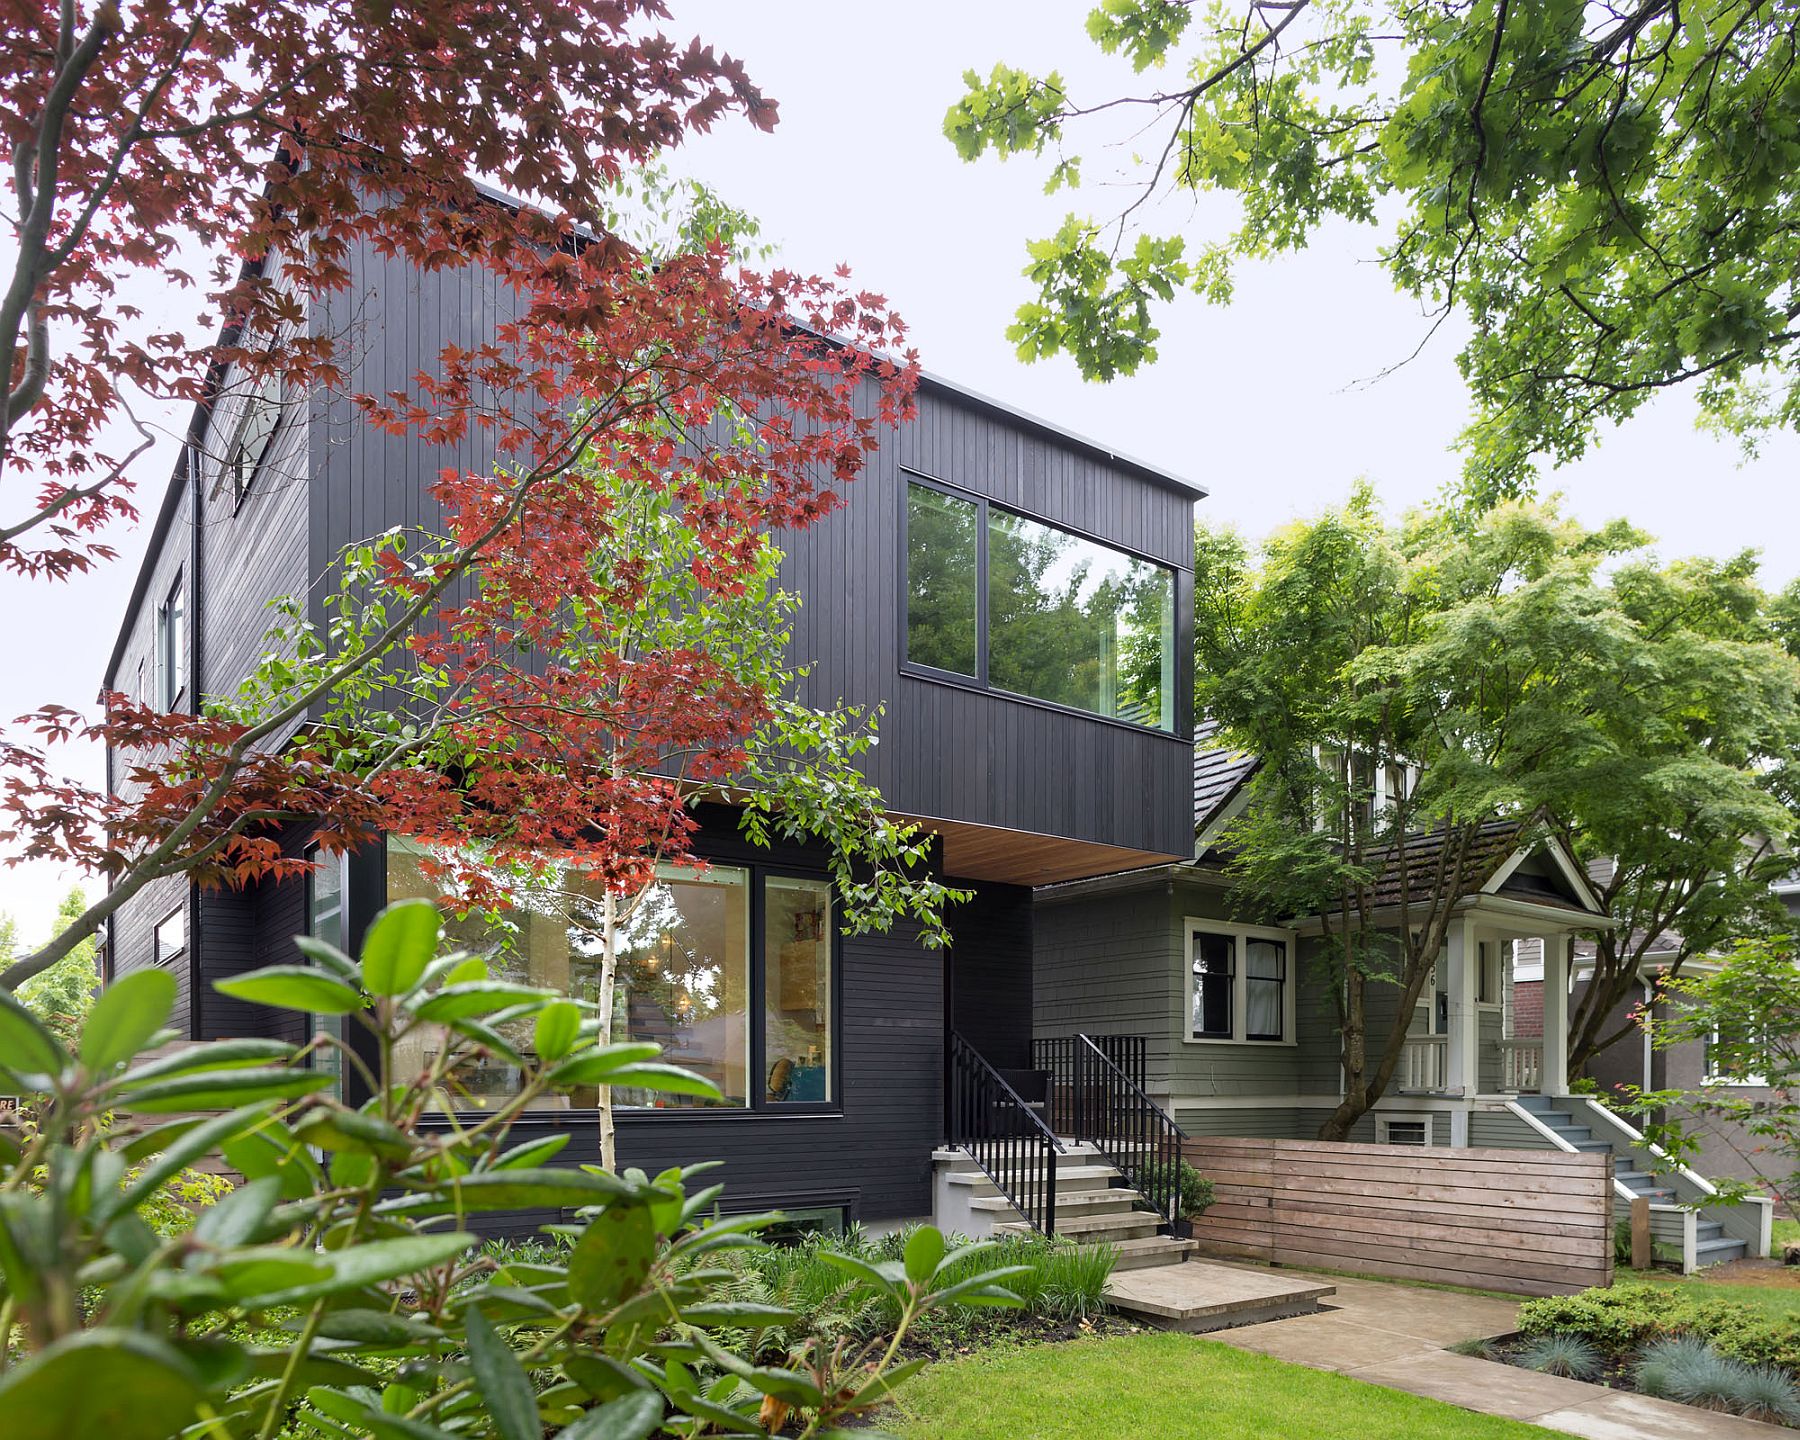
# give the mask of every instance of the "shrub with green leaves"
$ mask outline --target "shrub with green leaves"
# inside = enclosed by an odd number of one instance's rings
[[[820,1257],[877,1298],[892,1326],[853,1344],[808,1335],[769,1364],[759,1337],[802,1318],[795,1309],[731,1297],[731,1257],[754,1251],[769,1215],[710,1220],[721,1187],[692,1188],[693,1168],[655,1175],[552,1164],[568,1135],[509,1143],[510,1126],[537,1099],[567,1087],[622,1084],[690,1095],[716,1094],[706,1079],[657,1061],[655,1045],[599,1045],[592,1011],[558,994],[491,979],[481,958],[437,954],[442,927],[435,908],[417,900],[388,907],[370,926],[359,961],[315,941],[298,941],[310,964],[269,966],[218,986],[237,1000],[347,1019],[365,1028],[366,1048],[321,1036],[302,1052],[271,1040],[216,1041],[167,1049],[175,984],[162,970],[131,972],[102,994],[72,1048],[11,997],[0,992],[0,1083],[26,1098],[32,1125],[0,1137],[0,1412],[6,1439],[273,1440],[277,1436],[374,1436],[391,1440],[643,1440],[648,1436],[787,1433],[815,1437],[882,1402],[920,1362],[899,1360],[906,1333],[946,1305],[1017,1306],[989,1246],[950,1247],[934,1228],[915,1231],[895,1258]],[[480,1117],[429,1125],[463,1066],[495,1054],[519,1069],[518,1091]],[[246,1182],[174,1234],[152,1224],[184,1170],[223,1160]],[[487,1213],[537,1209],[576,1216],[529,1255],[496,1255],[473,1232]],[[309,1067],[306,1051],[332,1044],[371,1096],[354,1107],[335,1097],[330,1069]],[[416,1072],[397,1066],[399,1052],[426,1056]],[[508,1037],[523,1028],[536,1043],[529,1055]]]
[[[1800,1317],[1773,1318],[1742,1302],[1709,1297],[1687,1288],[1634,1284],[1585,1291],[1577,1295],[1529,1300],[1520,1306],[1518,1327],[1526,1336],[1566,1333],[1583,1337],[1611,1357],[1623,1359],[1657,1339],[1687,1335],[1700,1338],[1718,1352],[1753,1365],[1772,1365],[1800,1377]]]

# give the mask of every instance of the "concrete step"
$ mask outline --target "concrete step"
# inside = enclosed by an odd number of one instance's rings
[[[1159,1235],[1116,1242],[1115,1247],[1118,1252],[1114,1273],[1130,1270],[1153,1268],[1182,1262],[1196,1247],[1196,1242]]]
[[[1156,1235],[1160,1227],[1159,1217],[1148,1211],[1133,1210],[1128,1212],[1071,1217],[1065,1220],[1061,1213],[1056,1217],[1055,1234],[1082,1243],[1102,1242],[1113,1243],[1136,1238],[1149,1238]],[[1032,1227],[1023,1221],[996,1223],[994,1233],[1029,1233]]]
[[[1087,1168],[1108,1163],[1099,1151],[1090,1145],[1065,1142],[1068,1148],[1053,1157],[1059,1173],[1066,1170]],[[978,1168],[975,1159],[960,1147],[937,1147],[931,1152],[934,1163],[959,1168]]]
[[[1264,1322],[1318,1311],[1320,1299],[1335,1293],[1335,1286],[1312,1278],[1295,1278],[1267,1270],[1240,1268],[1200,1261],[1139,1270],[1122,1276],[1116,1270],[1106,1289],[1108,1306],[1163,1328],[1193,1333]]]
[[[1131,1213],[1137,1209],[1140,1197],[1129,1189],[1111,1188],[1057,1194],[1055,1208],[1057,1227],[1061,1231],[1065,1218],[1106,1214]],[[1015,1208],[1010,1198],[997,1193],[978,1195],[970,1200],[970,1210],[992,1213],[1011,1213]],[[1035,1193],[1019,1197],[1026,1205],[1035,1203]]]
[[[1087,1165],[1061,1168],[1057,1171],[1056,1190],[1059,1195],[1109,1188],[1120,1172],[1109,1165]],[[954,1169],[944,1177],[951,1184],[968,1187],[978,1195],[999,1193],[998,1187],[985,1173],[976,1168]]]

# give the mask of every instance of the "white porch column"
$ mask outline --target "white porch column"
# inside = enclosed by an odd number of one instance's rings
[[[1543,937],[1544,970],[1542,987],[1543,1003],[1543,1048],[1540,1092],[1546,1095],[1562,1095],[1568,1093],[1568,1013],[1570,962],[1572,939],[1567,932]]]
[[[1474,921],[1470,916],[1452,919],[1447,937],[1444,957],[1449,1027],[1447,1045],[1447,1087],[1467,1100],[1479,1093],[1478,958]]]

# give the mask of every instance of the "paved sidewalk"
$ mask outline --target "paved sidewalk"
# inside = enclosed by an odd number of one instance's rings
[[[1586,1440],[1765,1440],[1794,1435],[1792,1430],[1448,1352],[1446,1348],[1460,1341],[1509,1333],[1515,1328],[1517,1302],[1330,1276],[1336,1290],[1322,1313],[1215,1333],[1208,1338],[1254,1352],[1436,1399],[1478,1412],[1525,1421]]]

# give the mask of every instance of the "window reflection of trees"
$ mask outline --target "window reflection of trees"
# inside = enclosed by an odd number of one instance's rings
[[[1173,614],[1172,578],[1167,571],[1066,532],[995,509],[989,512],[988,547],[989,680],[992,685],[1037,698],[1153,726],[1173,728],[1170,710]]]
[[[978,511],[975,504],[915,484],[908,487],[907,538],[907,659],[913,663],[974,677],[977,669],[977,603]]]

